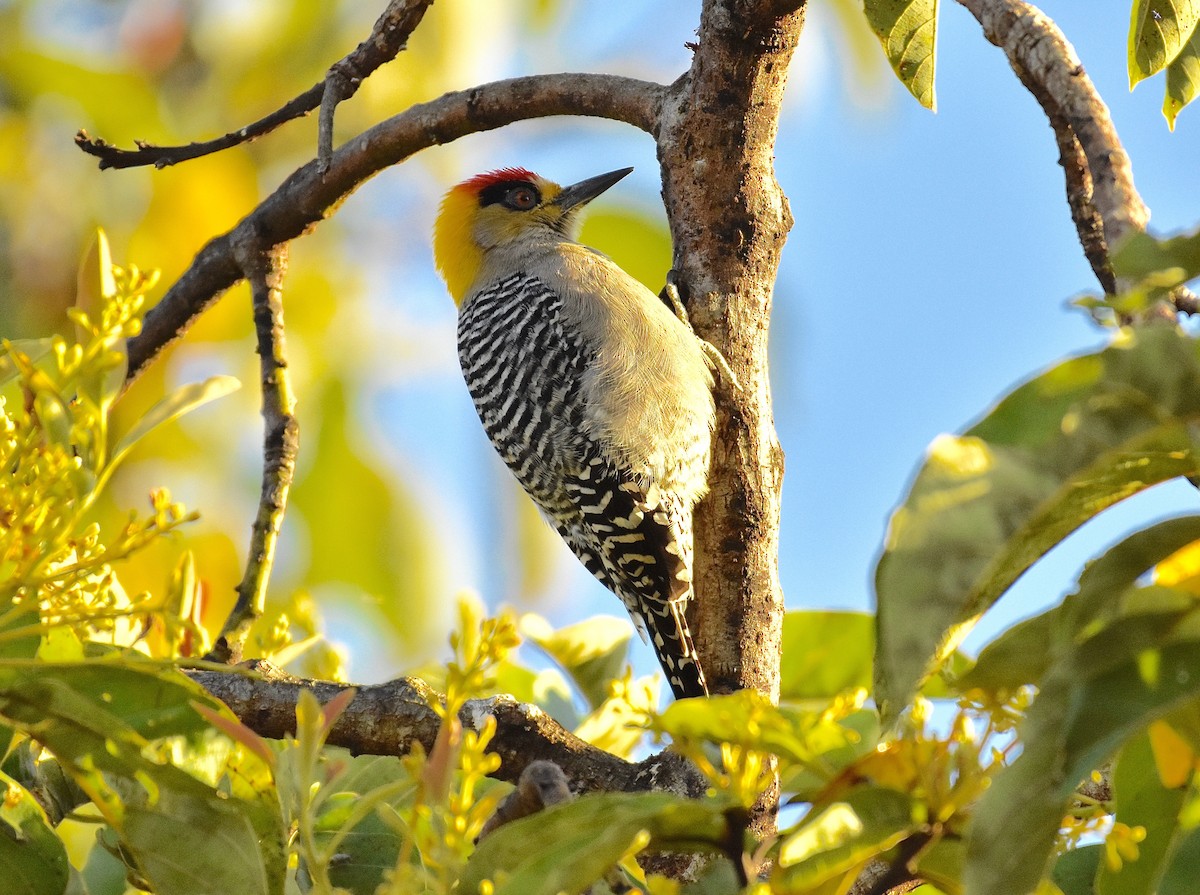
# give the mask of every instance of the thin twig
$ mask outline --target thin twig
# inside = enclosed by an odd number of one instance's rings
[[[333,153],[333,122],[336,106],[355,94],[364,80],[380,66],[393,59],[406,48],[408,38],[419,24],[433,0],[390,0],[386,9],[376,22],[368,39],[364,41],[350,54],[329,68],[325,80],[325,90],[321,100],[318,133],[318,154],[319,168],[322,172],[328,169]]]
[[[1178,312],[1190,315],[1200,314],[1200,296],[1185,286],[1180,286],[1171,293],[1170,300],[1173,305]]]
[[[244,127],[214,139],[175,146],[160,146],[143,141],[135,141],[137,149],[131,150],[113,146],[103,139],[90,137],[84,129],[75,135],[75,143],[82,151],[99,159],[99,169],[117,169],[152,165],[159,169],[185,161],[211,154],[245,143],[251,142],[289,121],[305,117],[320,104],[325,85],[323,80],[266,116]]]
[[[251,625],[263,615],[268,584],[294,470],[298,446],[298,427],[294,412],[295,402],[287,370],[282,299],[282,283],[286,269],[287,243],[264,248],[244,240],[238,247],[239,262],[252,290],[254,318],[260,362],[264,435],[262,482],[258,512],[253,527],[247,564],[243,579],[237,588],[237,600],[208,658],[215,661],[236,662],[241,660],[242,646]]]
[[[145,318],[141,334],[129,342],[128,384],[168,345],[183,335],[194,320],[243,275],[233,249],[236,242],[249,236],[278,243],[293,239],[321,220],[352,191],[376,173],[427,147],[450,142],[467,134],[493,129],[519,120],[556,115],[579,115],[603,117],[625,122],[652,133],[656,130],[663,87],[655,83],[609,75],[585,74],[555,74],[517,78],[450,93],[428,103],[417,105],[375,126],[337,149],[328,170],[323,174],[314,160],[296,171],[231,231],[211,240]]]
[[[1098,251],[1098,238],[1106,244],[1105,257],[1127,232],[1144,231],[1150,215],[1134,186],[1130,161],[1122,147],[1107,108],[1072,47],[1055,23],[1033,5],[1017,0],[957,0],[980,21],[987,39],[1004,50],[1014,71],[1044,109],[1056,133],[1067,176],[1068,194],[1082,244],[1106,292],[1114,291],[1114,285],[1104,271],[1111,268],[1092,259]],[[1076,143],[1086,160],[1088,177],[1083,177],[1073,170],[1078,165],[1072,145]],[[1094,231],[1094,215],[1098,215],[1103,230],[1099,238]]]
[[[99,159],[100,169],[148,166],[162,168],[250,142],[288,122],[306,116],[315,109],[321,108],[318,142],[318,157],[327,165],[332,153],[333,112],[337,104],[353,95],[366,77],[405,49],[408,38],[418,25],[433,0],[390,0],[387,8],[374,25],[370,36],[353,51],[331,66],[324,79],[276,110],[251,124],[215,139],[178,146],[161,146],[136,140],[137,149],[129,150],[116,147],[99,138],[93,138],[81,129],[74,140],[81,150]]]

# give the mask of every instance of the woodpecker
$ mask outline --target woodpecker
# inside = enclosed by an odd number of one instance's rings
[[[585,567],[623,601],[643,639],[651,641],[676,699],[708,693],[684,612],[692,596],[692,509],[706,491],[714,419],[712,360],[684,318],[606,256],[577,242],[580,209],[633,170],[628,167],[563,187],[522,168],[507,168],[476,176],[452,188],[443,199],[434,228],[434,259],[458,308],[458,349],[463,375],[482,423],[499,455]]]

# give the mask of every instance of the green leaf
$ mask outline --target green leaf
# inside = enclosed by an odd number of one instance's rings
[[[209,726],[192,708],[194,700],[218,709],[221,705],[205,690],[178,672],[149,665],[141,668],[104,661],[80,663],[0,663],[0,711],[25,723],[36,724],[41,715],[49,716],[57,709],[56,694],[74,705],[88,705],[92,711],[103,712],[103,719],[114,726],[114,731],[124,729],[144,739],[181,735],[193,736],[208,730]]]
[[[1076,785],[1127,739],[1152,721],[1200,694],[1200,609],[1193,605],[1184,611],[1148,612],[1121,617],[1060,655],[1044,677],[1039,692],[1020,729],[1023,751],[1011,766],[1000,772],[980,801],[972,823],[964,885],[974,895],[1005,895],[1014,891],[1032,891],[1042,876],[1067,802]],[[1157,601],[1128,600],[1131,607]]]
[[[1200,0],[1134,0],[1128,40],[1128,60],[1130,89],[1142,80],[1160,71],[1176,58],[1191,36],[1200,17]]]
[[[327,749],[327,759],[345,764],[345,772],[325,788],[331,802],[322,808],[318,845],[325,849],[334,835],[340,836],[336,849],[339,859],[330,869],[330,878],[335,885],[349,890],[356,895],[372,895],[383,881],[385,873],[394,866],[403,840],[399,830],[383,820],[378,811],[372,810],[356,822],[353,813],[364,798],[372,798],[375,805],[386,804],[394,807],[408,800],[412,789],[393,785],[405,778],[398,758],[387,756],[351,756],[342,749]],[[388,786],[388,796],[375,801],[375,793],[380,793]],[[352,826],[343,832],[344,825],[351,822]]]
[[[1051,873],[1051,880],[1060,888],[1064,895],[1094,895],[1094,880],[1101,861],[1103,845],[1089,845],[1070,850],[1057,859]]]
[[[992,694],[1013,692],[1024,685],[1036,683],[1042,677],[1049,665],[1059,609],[1059,607],[1017,623],[984,647],[973,667],[955,681],[955,689],[961,693],[978,688]]]
[[[1200,28],[1193,30],[1192,36],[1176,58],[1169,63],[1167,70],[1163,112],[1169,126],[1173,131],[1178,113],[1200,93]]]
[[[874,617],[868,613],[841,611],[793,611],[785,613],[783,626],[780,700],[829,699],[847,690],[870,687],[874,646]]]
[[[919,853],[917,860],[917,871],[919,876],[938,887],[934,892],[943,892],[947,895],[962,895],[961,878],[966,859],[966,842],[957,836],[944,836],[937,839]],[[918,888],[915,895],[925,895]]]
[[[69,877],[69,866],[64,844],[50,825],[45,814],[32,795],[6,774],[0,771],[0,786],[4,787],[3,798],[0,802],[0,873],[6,895],[60,895],[66,888]]]
[[[1161,239],[1145,232],[1133,232],[1123,239],[1113,254],[1112,260],[1114,271],[1118,277],[1132,281],[1142,288],[1159,290],[1162,294],[1200,275],[1200,231]]]
[[[609,683],[621,675],[626,664],[632,628],[627,618],[600,615],[557,630],[550,629],[548,625],[538,624],[530,617],[523,618],[522,631],[526,638],[539,646],[568,674],[593,710],[607,699]]]
[[[1102,864],[1096,877],[1096,892],[1100,895],[1137,895],[1157,890],[1157,881],[1178,824],[1178,814],[1184,800],[1184,789],[1167,789],[1159,778],[1149,736],[1142,732],[1133,738],[1123,747],[1113,772],[1112,781],[1117,809],[1115,820],[1131,827],[1140,826],[1146,828],[1146,839],[1139,844],[1139,854],[1136,861],[1124,861],[1119,871],[1112,871],[1106,864]]]
[[[733,744],[774,754],[787,761],[803,764],[811,763],[817,756],[859,743],[861,738],[858,731],[826,716],[824,712],[773,706],[757,691],[743,690],[732,694],[712,696],[706,699],[682,700],[672,703],[656,720],[655,729],[674,738]]]
[[[912,796],[886,788],[864,785],[840,794],[834,802],[814,807],[808,816],[782,840],[779,848],[777,868],[771,881],[787,891],[801,891],[840,876],[857,867],[870,858],[897,845],[919,826]]]
[[[1124,238],[1113,252],[1112,265],[1124,291],[1117,296],[1090,294],[1075,300],[1076,304],[1089,310],[1095,317],[1102,308],[1118,319],[1126,319],[1144,313],[1156,303],[1169,298],[1173,290],[1200,275],[1200,231],[1168,238],[1162,238],[1137,230]]]
[[[961,693],[976,687],[992,693],[1013,691],[1024,685],[1039,683],[1060,648],[1074,642],[1099,620],[1122,612],[1121,598],[1137,579],[1183,547],[1200,538],[1200,516],[1185,516],[1161,522],[1130,536],[1088,565],[1080,577],[1076,591],[1061,605],[1015,625],[985,647],[974,666],[956,681],[956,689]]]
[[[931,110],[937,110],[934,83],[935,68],[937,0],[864,0],[864,10],[871,28],[882,43],[889,62],[900,81],[921,104]]]
[[[647,836],[650,849],[707,847],[715,852],[729,837],[729,822],[722,807],[711,801],[698,801],[659,792],[605,793],[587,795],[504,826],[483,840],[470,859],[458,888],[462,892],[477,892],[484,879],[494,881],[496,895],[553,895],[584,890]]]
[[[189,706],[192,699],[219,706],[196,685],[176,673],[137,669],[102,661],[75,665],[27,664],[0,665],[0,719],[42,743],[95,801],[118,834],[127,853],[159,895],[191,895],[206,891],[269,895],[282,884],[284,866],[283,831],[278,806],[262,790],[251,800],[221,793],[173,765],[156,762],[147,751],[151,738],[197,733],[208,728]],[[230,782],[235,793],[246,793],[243,773]],[[203,753],[196,753],[196,763],[203,763]]]
[[[1171,856],[1168,866],[1163,875],[1156,895],[1194,895],[1196,885],[1197,869],[1200,865],[1200,828],[1194,825],[1185,835],[1181,836]]]
[[[1041,556],[1101,510],[1158,482],[1200,472],[1192,436],[1200,416],[1200,345],[1164,325],[1123,332],[1109,349],[1063,362],[1007,395],[981,422],[962,435],[937,438],[903,503],[892,518],[883,555],[876,569],[877,616],[876,697],[886,725],[894,720],[933,668],[946,658],[979,618]]]

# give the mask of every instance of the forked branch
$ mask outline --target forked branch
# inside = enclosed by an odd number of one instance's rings
[[[326,166],[332,155],[333,115],[337,105],[354,94],[365,78],[405,49],[408,38],[418,25],[433,0],[390,0],[387,8],[375,23],[370,36],[353,51],[330,67],[324,79],[261,119],[215,139],[176,146],[159,146],[138,140],[134,150],[121,149],[80,130],[74,140],[82,151],[99,159],[100,169],[148,166],[162,168],[250,142],[288,122],[305,116],[320,107],[318,158]]]

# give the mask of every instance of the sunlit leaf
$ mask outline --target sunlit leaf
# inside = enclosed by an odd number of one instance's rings
[[[937,887],[928,893],[921,893],[918,889],[916,895],[962,895],[963,891],[961,886],[962,872],[966,859],[966,843],[959,837],[943,836],[933,842],[917,856],[917,871],[919,875]]]
[[[706,846],[714,851],[728,838],[728,820],[719,805],[659,792],[639,793],[599,793],[559,805],[504,826],[483,840],[470,860],[458,888],[463,892],[476,892],[484,880],[494,881],[496,895],[548,895],[583,890],[643,840],[650,848],[670,850],[671,846]]]
[[[568,674],[585,697],[590,707],[596,708],[606,700],[608,684],[620,675],[627,661],[628,646],[633,629],[627,619],[601,615],[555,630],[544,624],[535,624],[533,617],[527,616],[522,620],[522,631],[526,638],[539,646]]]
[[[178,674],[94,662],[71,665],[0,665],[0,719],[34,738],[56,756],[103,813],[142,872],[160,895],[192,895],[200,891],[233,891],[267,895],[281,885],[283,869],[282,827],[277,803],[267,799],[227,797],[174,765],[157,763],[144,753],[149,739],[202,732],[208,727],[190,708],[192,699],[215,704],[201,689]],[[235,784],[237,792],[246,792],[245,785]]]
[[[781,665],[781,700],[829,699],[846,690],[870,687],[875,638],[873,616],[866,612],[831,611],[793,611],[785,613],[783,625],[783,649]]]
[[[1177,57],[1168,64],[1163,112],[1169,126],[1173,131],[1177,116],[1182,109],[1193,101],[1200,92],[1200,28],[1196,28]]]
[[[109,468],[116,466],[137,443],[157,427],[181,416],[209,402],[229,394],[241,387],[234,377],[218,375],[201,382],[183,386],[154,405],[119,441],[109,462]]]
[[[963,435],[938,438],[904,501],[891,520],[885,551],[876,569],[877,617],[876,696],[886,723],[895,718],[931,669],[946,657],[978,619],[1030,565],[1079,526],[1109,506],[1156,483],[1200,471],[1191,433],[1200,417],[1200,346],[1193,340],[1164,326],[1125,331],[1109,349],[1063,362],[1012,392],[979,423]]]
[[[859,743],[859,734],[820,712],[773,706],[760,693],[745,690],[731,694],[714,696],[707,699],[680,700],[671,704],[656,720],[654,729],[678,738],[732,743],[748,748],[772,753],[790,761],[805,763],[826,752]]]
[[[1175,58],[1190,38],[1200,16],[1200,3],[1195,0],[1134,0],[1128,42],[1128,57],[1129,79],[1131,89],[1139,82],[1163,69]]]
[[[934,84],[936,49],[936,26],[938,7],[937,0],[865,0],[864,8],[869,24],[882,43],[889,62],[900,81],[921,104],[931,110],[937,110]]]
[[[1154,288],[1166,292],[1200,275],[1200,231],[1163,238],[1143,232],[1133,232],[1123,239],[1113,254],[1112,260],[1114,271],[1117,276],[1148,287],[1151,282]]]
[[[887,788],[862,785],[839,795],[834,802],[814,807],[811,814],[786,835],[779,846],[778,867],[774,876],[787,891],[798,891],[834,878],[858,866],[870,858],[896,845],[920,825],[912,796]]]

